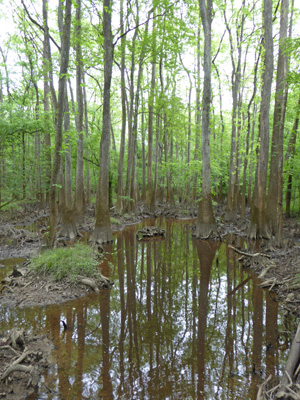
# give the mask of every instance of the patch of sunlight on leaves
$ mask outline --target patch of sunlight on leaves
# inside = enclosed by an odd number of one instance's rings
[[[59,281],[65,278],[75,282],[77,275],[83,275],[87,277],[95,276],[99,271],[98,264],[99,266],[98,253],[96,250],[89,246],[81,243],[77,243],[72,247],[67,247],[47,250],[37,256],[33,257],[30,262],[30,267],[34,273],[46,276],[56,281]]]

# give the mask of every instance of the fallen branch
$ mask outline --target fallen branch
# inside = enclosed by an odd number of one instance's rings
[[[289,286],[288,289],[289,290],[296,290],[300,289],[300,284],[294,284],[296,285]]]
[[[249,257],[255,257],[262,256],[270,259],[271,258],[270,256],[263,253],[248,253],[240,250],[229,244],[228,247],[229,248],[233,250],[237,253],[241,255],[243,255]]]
[[[17,356],[19,356],[19,353],[9,345],[2,345],[0,344],[1,349],[7,349],[11,351]]]
[[[261,400],[262,398],[263,400],[262,393],[266,386],[270,381],[272,379],[272,375],[270,375],[260,386],[259,384],[259,388],[257,394],[256,400]]]
[[[98,294],[100,291],[95,282],[94,281],[94,280],[86,278],[80,278],[79,277],[78,282],[81,283],[86,286],[90,287]]]
[[[1,292],[4,290],[2,289],[7,289],[12,293],[14,293],[14,291],[11,287],[7,285],[3,285],[0,291]]]
[[[288,386],[286,388],[289,393],[289,397],[293,399],[291,400],[300,400],[300,396]]]
[[[13,362],[12,362],[11,366],[14,365],[21,364],[22,361],[26,359],[25,358],[29,355],[33,353],[32,352],[26,351],[25,350],[23,354],[21,354],[21,355],[18,359]]]
[[[3,380],[4,380],[12,373],[16,371],[25,372],[33,373],[32,372],[34,368],[35,367],[30,366],[26,366],[18,364],[14,365],[12,365],[7,368],[7,369],[2,375],[0,379]]]
[[[264,287],[271,286],[277,283],[276,278],[273,278],[269,279],[265,281],[260,284],[259,283],[259,287]]]
[[[270,265],[259,274],[258,279],[262,279],[270,269],[274,267],[274,265]]]

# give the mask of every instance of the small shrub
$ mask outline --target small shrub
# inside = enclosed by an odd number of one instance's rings
[[[46,250],[46,251],[31,259],[30,264],[30,268],[37,274],[42,274],[51,278],[57,281],[67,278],[74,282],[78,275],[82,275],[91,277],[99,273],[99,264],[97,251],[89,246],[81,243],[79,243],[72,247],[59,248]]]

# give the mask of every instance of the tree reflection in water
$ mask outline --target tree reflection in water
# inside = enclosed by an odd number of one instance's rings
[[[143,222],[165,228],[166,239],[137,241],[135,234],[141,226],[129,226],[122,232],[116,234],[114,244],[106,248],[106,260],[102,265],[102,272],[114,280],[115,286],[100,293],[59,306],[48,307],[43,309],[6,310],[1,318],[2,326],[7,330],[16,325],[20,324],[30,330],[37,326],[51,334],[55,345],[54,356],[55,364],[44,376],[45,386],[41,386],[39,396],[47,391],[49,399],[233,399],[256,398],[257,386],[266,375],[278,376],[286,356],[278,347],[278,331],[284,329],[284,319],[278,312],[278,305],[267,292],[261,290],[247,272],[239,267],[234,253],[223,243],[196,240],[191,238],[191,221],[176,221],[159,219]],[[69,329],[63,333],[60,319],[66,320]],[[243,247],[243,241],[234,244]]]

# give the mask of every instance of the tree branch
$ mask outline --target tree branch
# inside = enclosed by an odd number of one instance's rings
[[[24,0],[21,0],[21,2],[23,5],[25,11],[27,15],[31,22],[37,26],[38,28],[44,32],[44,27],[37,22],[37,21],[32,18],[24,2]],[[49,34],[49,37],[53,43],[57,48],[60,52],[61,49],[59,45],[56,42],[53,37]]]

